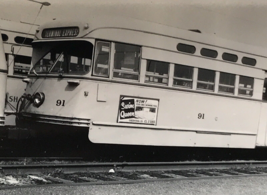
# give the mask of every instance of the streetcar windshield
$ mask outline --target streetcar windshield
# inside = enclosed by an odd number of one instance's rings
[[[91,68],[91,64],[93,48],[93,44],[87,41],[61,41],[57,42],[39,42],[33,44],[33,67],[30,73],[39,74],[65,74],[84,75],[90,72]]]

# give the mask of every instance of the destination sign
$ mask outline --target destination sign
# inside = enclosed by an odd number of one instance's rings
[[[76,37],[79,33],[79,28],[77,27],[67,27],[65,28],[58,28],[44,29],[42,33],[42,38],[46,38],[63,37]]]

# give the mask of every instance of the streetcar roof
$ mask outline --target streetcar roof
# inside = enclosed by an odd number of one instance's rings
[[[2,32],[11,31],[9,32],[14,32],[18,33],[25,34],[32,36],[34,35],[37,27],[36,25],[22,23],[8,20],[0,19],[0,29]]]
[[[156,34],[162,36],[180,39],[193,42],[198,43],[215,47],[220,47],[228,49],[262,56],[267,57],[265,52],[265,48],[259,46],[251,45],[243,43],[225,39],[212,34],[208,34],[193,32],[189,30],[186,30],[164,25],[156,23],[129,18],[107,17],[92,17],[91,20],[69,21],[71,20],[66,21],[62,20],[63,21],[53,21],[40,26],[36,34],[36,39],[42,39],[41,35],[44,29],[48,29],[68,27],[79,27],[80,31],[77,37],[83,37],[90,36],[90,33],[99,29],[124,29],[142,32],[150,34]],[[85,29],[87,25],[89,28]]]

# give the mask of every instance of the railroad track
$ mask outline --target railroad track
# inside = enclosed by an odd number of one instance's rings
[[[176,163],[170,162],[158,163],[89,163],[47,164],[17,165],[1,165],[0,184],[0,189],[12,188],[44,186],[61,185],[87,185],[112,184],[146,182],[159,181],[181,180],[190,179],[210,179],[226,177],[241,177],[255,175],[267,175],[267,161],[236,161],[232,162],[180,162]]]

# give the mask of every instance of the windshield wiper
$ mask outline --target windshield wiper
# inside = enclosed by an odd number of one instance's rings
[[[58,71],[60,77],[62,77],[64,72],[65,71],[61,69],[61,70]]]
[[[37,77],[38,75],[34,69],[32,71]]]

